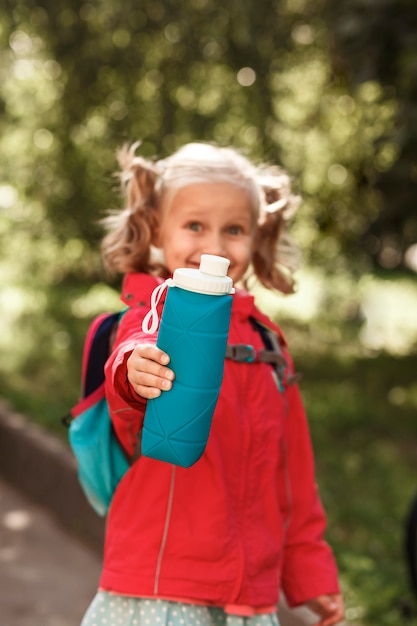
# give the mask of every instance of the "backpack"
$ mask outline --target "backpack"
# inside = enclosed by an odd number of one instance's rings
[[[111,352],[113,334],[127,309],[120,312],[101,314],[93,320],[87,332],[83,353],[81,399],[62,420],[69,430],[69,443],[77,461],[79,482],[89,503],[100,516],[106,516],[113,494],[120,481],[131,466],[131,462],[117,439],[113,428],[105,395],[105,381],[104,366]],[[279,390],[283,392],[286,386],[298,379],[298,375],[289,375],[288,365],[282,352],[279,340],[274,333],[252,318],[251,324],[261,335],[266,350],[256,352],[252,346],[240,344],[227,346],[226,358],[237,361],[254,362],[259,360],[271,363]]]
[[[114,313],[103,313],[95,318],[88,329],[83,351],[81,398],[62,421],[69,427],[68,435],[71,448],[77,460],[79,482],[89,503],[99,515],[104,516],[107,512],[114,492],[119,482],[130,467],[130,463],[114,432],[105,395],[105,382],[104,367],[111,350],[112,336],[125,311]]]

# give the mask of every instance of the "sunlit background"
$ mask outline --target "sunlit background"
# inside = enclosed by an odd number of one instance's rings
[[[259,304],[282,325],[303,378],[301,384],[310,417],[321,489],[329,516],[329,538],[338,554],[346,596],[348,622],[365,626],[405,623],[412,602],[403,555],[403,522],[417,486],[415,467],[417,432],[417,210],[417,30],[415,4],[404,0],[337,0],[230,0],[134,1],[98,0],[94,2],[5,0],[0,7],[0,304],[2,313],[0,393],[31,418],[65,438],[59,419],[77,399],[82,345],[87,324],[96,313],[120,307],[117,281],[109,282],[102,269],[98,251],[101,233],[98,222],[107,210],[121,205],[117,187],[115,152],[123,143],[141,140],[140,154],[163,156],[190,140],[207,140],[237,147],[257,162],[278,162],[287,169],[303,199],[291,231],[304,253],[295,296],[284,297],[253,286]]]

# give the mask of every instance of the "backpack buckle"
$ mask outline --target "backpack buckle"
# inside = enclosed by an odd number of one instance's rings
[[[244,344],[236,344],[232,345],[227,345],[226,358],[234,361],[241,362],[254,363],[257,359],[257,353],[253,346]]]

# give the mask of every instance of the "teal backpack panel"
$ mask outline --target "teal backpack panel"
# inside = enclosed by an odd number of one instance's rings
[[[128,469],[130,465],[114,434],[109,414],[107,402],[103,392],[103,396],[99,401],[94,400],[90,407],[85,409],[69,425],[69,439],[71,447],[77,460],[79,481],[88,500],[97,513],[102,516],[106,514],[116,487]]]
[[[107,512],[114,492],[119,482],[130,467],[130,463],[114,432],[105,396],[104,375],[104,365],[110,353],[111,337],[124,312],[103,314],[94,319],[88,331],[84,348],[82,379],[82,398],[71,411],[69,418],[69,442],[77,461],[79,482],[89,503],[99,515],[104,516]]]

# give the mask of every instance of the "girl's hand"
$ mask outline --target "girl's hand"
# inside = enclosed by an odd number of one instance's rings
[[[158,397],[162,392],[171,389],[173,380],[175,376],[173,371],[166,366],[169,362],[169,356],[154,345],[150,344],[140,344],[134,349],[127,362],[127,375],[129,383],[137,394],[143,398],[150,399]]]
[[[309,609],[318,615],[322,619],[313,626],[332,626],[340,623],[344,616],[344,612],[343,599],[341,594],[332,594],[330,595],[326,595],[320,596],[307,602],[306,605]]]

